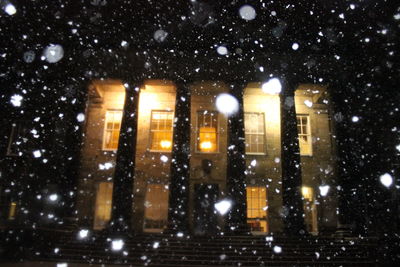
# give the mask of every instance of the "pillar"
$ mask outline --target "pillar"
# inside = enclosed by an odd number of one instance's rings
[[[245,83],[236,82],[231,84],[231,94],[239,101],[239,108],[238,112],[233,114],[228,117],[228,125],[227,176],[227,187],[226,189],[228,198],[231,200],[232,204],[231,210],[227,213],[226,229],[226,233],[243,234],[249,233],[249,229],[247,225],[247,211],[245,179],[246,179],[245,172],[246,168],[245,155],[245,144],[244,121],[243,98]]]
[[[181,81],[176,83],[176,103],[174,119],[173,138],[173,143],[171,159],[169,194],[168,225],[168,230],[172,232],[188,232],[189,228],[189,218],[188,214],[189,196],[190,160],[190,144],[191,122],[191,98],[190,89],[186,83]]]
[[[287,80],[283,82],[283,89],[280,95],[281,125],[281,157],[282,179],[282,193],[283,203],[284,225],[285,232],[289,235],[295,235],[304,234],[306,230],[305,227],[303,215],[303,203],[301,189],[302,184],[300,158],[299,142],[298,137],[297,122],[295,104],[295,84]]]
[[[111,221],[110,226],[113,231],[120,232],[125,232],[131,229],[133,208],[133,191],[135,167],[135,161],[138,118],[138,107],[139,89],[134,87],[127,87],[126,91],[124,107],[120,131],[116,163],[113,181],[112,210]]]

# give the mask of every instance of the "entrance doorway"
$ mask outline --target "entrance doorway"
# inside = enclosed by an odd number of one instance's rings
[[[314,191],[312,187],[303,186],[302,189],[302,194],[304,199],[303,202],[303,207],[304,211],[305,219],[304,219],[307,230],[310,233],[316,234],[318,233],[317,220],[317,210],[315,196]]]
[[[147,186],[144,205],[144,232],[161,232],[167,227],[168,211],[168,197],[169,191],[165,184],[148,184]]]
[[[269,232],[268,225],[268,220],[267,222],[268,215],[267,188],[264,186],[246,186],[247,208],[247,223],[251,230],[253,234],[265,234]]]
[[[100,230],[104,228],[106,226],[110,219],[111,215],[112,201],[112,197],[113,185],[111,182],[100,182],[98,185],[96,197],[96,201],[94,221],[94,229],[96,230]]]
[[[199,235],[213,234],[217,233],[217,214],[215,210],[214,206],[217,201],[219,194],[219,189],[218,184],[195,184],[194,201],[194,234]]]

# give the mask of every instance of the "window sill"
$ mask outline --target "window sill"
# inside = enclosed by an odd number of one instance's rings
[[[207,152],[195,151],[196,154],[220,154],[220,152],[219,151],[213,152]]]
[[[165,153],[170,154],[173,152],[171,151],[154,150],[147,150],[148,153]]]
[[[117,153],[118,149],[112,150],[114,149],[103,149],[100,151],[110,153]]]

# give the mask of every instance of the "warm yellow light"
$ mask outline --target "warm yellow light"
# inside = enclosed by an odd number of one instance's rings
[[[309,200],[311,201],[313,197],[312,194],[313,196],[312,188],[304,186],[302,188],[302,194],[304,198]]]
[[[17,203],[15,202],[11,202],[10,207],[8,219],[14,219],[16,214],[16,209]]]
[[[209,141],[204,141],[200,143],[200,148],[203,150],[211,150],[212,146],[212,143]]]
[[[166,149],[172,148],[171,147],[171,143],[172,145],[171,141],[167,140],[161,140],[160,143],[161,148]]]

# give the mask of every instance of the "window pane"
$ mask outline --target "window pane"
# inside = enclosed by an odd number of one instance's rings
[[[150,134],[151,142],[150,149],[156,151],[171,151],[172,146],[173,126],[173,111],[152,111],[150,127]]]
[[[145,206],[144,227],[146,229],[157,229],[162,230],[167,226],[168,210],[168,189],[166,189],[165,185],[161,184],[149,184],[147,187],[144,206]]]
[[[264,113],[245,113],[245,131],[246,135],[245,137],[246,149],[246,153],[258,153],[260,154],[265,153],[265,147],[264,140],[265,136]]]
[[[106,150],[117,150],[121,123],[122,117],[122,111],[107,111],[106,113],[105,122],[105,126],[103,138],[103,149]]]
[[[198,114],[198,129],[197,127],[198,134],[197,138],[198,142],[197,147],[198,151],[205,152],[214,152],[218,151],[218,147],[217,143],[218,133],[217,126],[218,128],[218,114],[213,112],[201,111]]]
[[[112,196],[112,192],[113,184],[109,182],[100,182],[98,188],[97,192],[96,201],[95,218],[94,227],[95,229],[99,229],[104,228],[110,219],[111,215]]]
[[[312,146],[310,129],[309,120],[309,116],[307,115],[297,115],[297,125],[299,138],[300,154],[303,155],[311,155],[312,153]]]
[[[252,186],[250,187],[246,187],[247,201],[247,218],[248,218],[247,222],[250,227],[252,231],[257,231],[266,232],[268,231],[267,216],[267,196],[265,187],[257,186]]]

